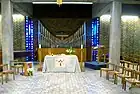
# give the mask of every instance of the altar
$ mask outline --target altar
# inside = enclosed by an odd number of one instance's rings
[[[76,55],[52,55],[54,56],[50,55],[46,55],[44,59],[43,67],[42,72],[81,72],[81,71],[78,59]]]

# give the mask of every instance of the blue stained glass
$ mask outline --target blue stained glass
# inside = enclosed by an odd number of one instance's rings
[[[98,16],[97,18],[93,19],[92,22],[92,45],[94,46],[98,46],[99,44],[99,37],[100,23]],[[97,51],[94,50],[92,53],[93,53],[93,60],[96,61],[97,59]]]
[[[25,40],[26,39],[25,43],[26,49],[27,52],[29,50],[33,52],[34,50],[33,45],[34,47],[33,40],[34,40],[33,37],[34,30],[33,27],[34,29],[33,22],[30,18],[29,19],[27,15],[25,20],[26,22],[25,33],[26,31],[25,35],[26,34],[25,38],[26,36]],[[30,60],[34,60],[34,55],[33,56],[27,57],[26,61],[27,59],[27,61]],[[32,52],[32,54],[33,54],[33,53]]]

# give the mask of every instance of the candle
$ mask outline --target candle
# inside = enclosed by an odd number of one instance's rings
[[[83,49],[83,45],[81,43],[81,49]]]
[[[39,44],[39,48],[41,48],[41,44]]]

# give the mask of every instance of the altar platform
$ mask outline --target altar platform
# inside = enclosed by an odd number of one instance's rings
[[[106,64],[104,62],[100,62],[98,63],[97,61],[93,61],[91,62],[85,62],[85,67],[90,68],[96,70],[100,70],[100,68],[106,68]]]

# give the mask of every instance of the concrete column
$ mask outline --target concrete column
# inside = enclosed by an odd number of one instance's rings
[[[120,62],[120,47],[121,33],[121,18],[122,6],[121,2],[115,1],[112,2],[111,18],[111,23],[110,36],[110,40],[109,55],[109,60],[110,62],[116,64],[117,66]]]
[[[13,12],[13,6],[11,0],[1,0],[1,7],[2,21],[2,54],[3,64],[9,64],[9,61],[12,60],[13,60],[13,20],[12,16]]]

